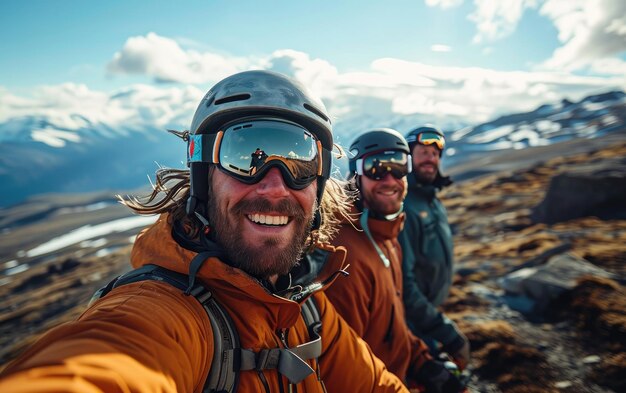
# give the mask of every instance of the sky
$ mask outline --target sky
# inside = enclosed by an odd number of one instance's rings
[[[356,0],[338,1],[214,0],[192,1],[27,1],[1,1],[0,5],[0,125],[25,116],[47,116],[64,132],[84,125],[86,121],[114,125],[187,127],[202,96],[214,83],[231,74],[250,69],[267,69],[285,73],[303,82],[324,101],[336,124],[365,116],[401,116],[418,114],[435,119],[458,118],[477,125],[503,114],[533,110],[542,103],[581,99],[587,95],[626,88],[626,1],[620,0]]]

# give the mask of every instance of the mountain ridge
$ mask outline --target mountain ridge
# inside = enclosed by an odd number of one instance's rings
[[[49,192],[88,192],[106,189],[133,189],[146,184],[146,175],[152,175],[159,165],[170,167],[184,167],[185,146],[166,132],[167,126],[132,124],[118,126],[100,121],[93,121],[79,114],[64,117],[37,115],[11,118],[0,125],[0,208],[20,203],[30,196]],[[402,132],[425,123],[438,121],[448,138],[448,143],[443,162],[444,168],[450,168],[481,156],[512,149],[550,144],[578,137],[591,138],[626,129],[626,94],[622,91],[610,91],[588,96],[577,102],[562,100],[555,104],[546,103],[529,112],[504,115],[488,122],[472,126],[465,125],[461,117],[443,119],[422,114],[404,115],[385,115],[384,111],[341,119],[335,126],[336,140],[345,147],[359,133],[375,127],[392,127]],[[172,147],[175,140],[180,145]]]

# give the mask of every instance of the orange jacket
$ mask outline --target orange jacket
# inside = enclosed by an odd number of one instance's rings
[[[386,267],[361,227],[358,218],[351,221],[344,220],[338,235],[333,243],[347,248],[347,260],[349,276],[337,278],[337,283],[326,290],[327,295],[337,310],[356,332],[369,344],[375,355],[385,363],[388,369],[404,380],[413,376],[426,360],[431,359],[426,344],[412,334],[406,325],[402,297],[402,273],[401,269],[402,253],[397,237],[403,225],[404,214],[393,221],[387,221],[368,218],[368,226],[373,238],[390,262],[390,266]]]
[[[196,299],[167,284],[153,281],[145,281],[120,286],[95,303],[76,321],[53,329],[3,371],[0,381],[0,392],[200,392],[205,382],[213,355],[213,337],[208,316]],[[291,347],[308,341],[308,334],[298,303],[271,294],[252,277],[213,258],[208,258],[196,277],[206,284],[233,319],[242,347],[256,350],[282,346],[276,331],[287,330],[287,345]],[[320,312],[322,323],[322,354],[319,358],[321,378],[330,392],[387,392],[406,391],[402,384],[356,335],[338,315],[322,291],[314,293]],[[196,254],[179,246],[171,236],[171,228],[167,223],[166,216],[162,216],[157,223],[140,234],[133,249],[131,258],[133,267],[154,263],[179,272],[188,273],[188,263]],[[239,375],[239,392],[262,392],[266,390],[257,371],[242,371]],[[317,279],[323,279],[342,267],[345,252],[342,248],[325,247],[332,253]],[[323,392],[321,384],[313,373],[297,385],[298,392]],[[274,370],[264,370],[271,393],[280,391],[278,377],[286,387],[288,381]],[[313,359],[308,363],[315,369]]]

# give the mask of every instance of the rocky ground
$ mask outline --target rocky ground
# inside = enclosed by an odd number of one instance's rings
[[[472,376],[469,387],[472,392],[626,392],[626,299],[624,285],[626,274],[626,217],[614,209],[601,209],[614,201],[593,201],[600,207],[590,213],[558,192],[559,182],[554,180],[575,172],[593,180],[599,172],[618,193],[625,183],[626,142],[622,141],[585,151],[540,162],[536,158],[515,170],[500,171],[454,184],[442,193],[455,233],[455,250],[457,273],[449,301],[445,304],[446,314],[456,320],[471,341],[473,352]],[[128,268],[129,245],[101,257],[72,249],[41,260],[26,271],[11,276],[0,283],[0,364],[5,364],[52,326],[76,318],[85,308],[92,292]],[[550,292],[550,300],[533,298],[529,293],[511,293],[503,283],[514,272],[545,267],[552,258],[564,256],[582,265],[584,259],[607,273],[577,277],[565,290]],[[603,184],[591,183],[573,195],[605,189]],[[35,234],[37,226],[28,229]],[[5,236],[19,234],[16,230]],[[616,170],[616,184],[612,183]]]
[[[473,351],[473,376],[469,387],[474,391],[489,392],[593,392],[626,391],[626,292],[623,284],[626,277],[626,218],[623,214],[626,179],[626,144],[622,142],[602,149],[566,157],[557,158],[516,171],[498,173],[453,185],[441,195],[448,209],[450,221],[455,230],[455,255],[458,269],[450,299],[445,306],[449,316],[456,320],[470,339]],[[596,275],[581,276],[559,295],[548,301],[503,291],[502,279],[517,269],[542,267],[549,259],[564,255],[573,260],[586,260],[605,270],[613,279],[603,278]],[[605,220],[590,216],[574,218],[585,213],[580,206],[568,206],[568,199],[556,190],[561,179],[575,173],[584,173],[589,181],[586,191],[571,190],[572,198],[585,192],[594,195],[603,192],[593,178],[609,174],[609,181],[619,197],[612,216],[602,208],[598,210]],[[552,224],[536,223],[551,201],[546,195],[555,195],[563,197],[551,211],[560,211],[564,219]]]

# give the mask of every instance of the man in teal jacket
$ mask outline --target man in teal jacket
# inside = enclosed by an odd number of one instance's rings
[[[437,191],[453,182],[447,177],[443,177],[439,170],[439,163],[445,144],[444,135],[433,126],[427,125],[415,129],[408,133],[406,139],[411,149],[413,164],[413,176],[408,175],[409,191],[404,203],[406,218],[404,228],[399,237],[403,252],[403,296],[407,322],[412,331],[429,345],[434,356],[441,350],[451,355],[461,368],[465,368],[469,361],[469,342],[452,321],[436,308],[447,298],[452,280],[453,268],[453,248],[452,235],[448,222],[446,209],[435,195]]]

